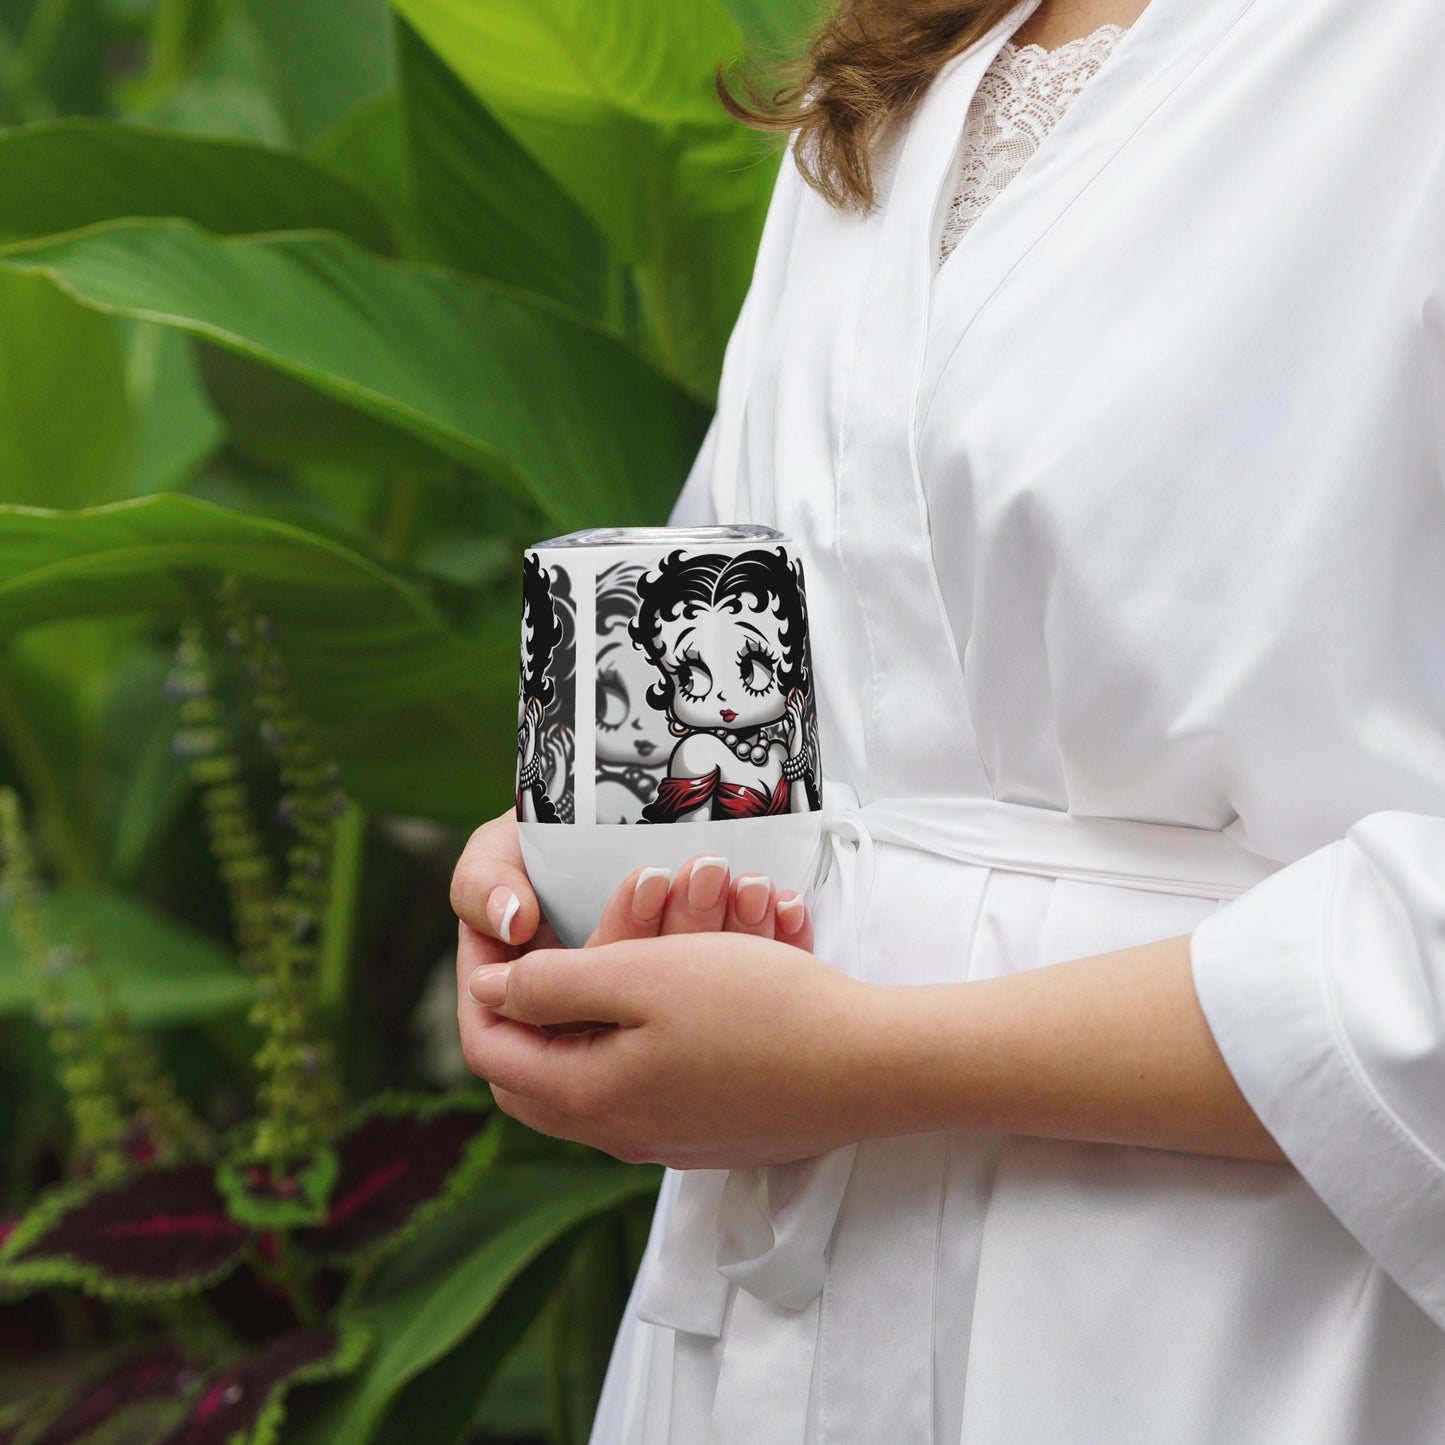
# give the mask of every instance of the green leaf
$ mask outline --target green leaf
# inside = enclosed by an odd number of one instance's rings
[[[116,996],[132,1021],[141,1026],[155,1026],[239,1010],[249,1004],[254,992],[253,980],[241,972],[224,948],[126,896],[102,889],[59,889],[39,900],[50,938],[57,945],[71,945],[78,930],[94,946],[102,964],[114,980]],[[29,1011],[38,1003],[36,988],[27,973],[14,935],[0,912],[0,1016]],[[71,1006],[84,1014],[96,1005],[95,997],[80,974],[66,995]]]
[[[817,26],[824,9],[819,0],[722,0],[747,39],[750,53],[764,62],[781,58],[790,58],[799,52],[805,40]]]
[[[578,311],[605,320],[609,258],[606,243],[592,222],[409,27],[399,24],[402,95],[417,206],[448,261],[475,274],[549,296]]]
[[[126,390],[122,355],[115,322],[78,304],[40,276],[0,271],[0,502],[72,508],[128,495],[134,459],[134,423]]]
[[[372,1439],[372,1445],[414,1445],[416,1419],[425,1416],[434,1442],[466,1441],[480,1402],[487,1397],[500,1369],[547,1304],[563,1274],[574,1247],[571,1234],[547,1250],[515,1279],[482,1321],[456,1348],[407,1383],[392,1401]]]
[[[95,618],[74,619],[34,630],[0,650],[0,736],[37,810],[42,850],[54,863],[62,880],[72,885],[96,883],[105,876],[106,832],[102,817],[112,798],[113,777],[103,767],[100,752],[103,719],[116,671],[137,646],[139,628],[135,618]],[[153,713],[158,692],[150,700]]]
[[[121,80],[116,87],[119,104],[129,117],[182,132],[253,140],[283,146],[291,139],[281,106],[269,57],[241,0],[157,0],[153,30],[147,47],[152,63],[147,73]]]
[[[294,153],[239,140],[201,138],[150,127],[83,118],[70,119],[0,132],[0,242],[9,244],[121,218],[185,216],[212,233],[233,234],[308,229],[334,230],[382,253],[395,251],[388,224],[371,200],[317,162]]]
[[[332,466],[359,467],[378,475],[404,472],[435,478],[454,466],[450,459],[418,437],[242,353],[198,339],[194,344],[196,359],[209,401],[221,414],[233,445],[253,459],[279,467]]]
[[[191,338],[171,328],[144,323],[121,323],[130,329],[126,360],[128,385],[137,425],[137,459],[131,494],[145,495],[165,490],[181,490],[224,438],[224,429],[205,393],[195,365]]]
[[[390,81],[390,15],[386,0],[246,0],[246,7],[267,49],[291,132],[300,145],[308,143],[358,101],[384,88]]]
[[[594,1218],[657,1188],[658,1171],[609,1165],[584,1168],[531,1165],[497,1165],[488,1176],[488,1187],[471,1202],[440,1220],[415,1245],[380,1269],[357,1306],[357,1313],[372,1324],[379,1346],[366,1364],[296,1436],[296,1445],[361,1445],[370,1439],[387,1407],[402,1388],[468,1338],[518,1278],[557,1243]]]
[[[378,564],[327,538],[275,520],[244,516],[186,497],[164,496],[69,514],[0,507],[0,637],[58,617],[131,614],[177,619],[209,603],[211,581],[227,570],[241,577],[258,608],[271,619],[301,705],[319,729],[323,747],[341,764],[349,790],[368,806],[473,825],[504,806],[515,759],[516,618],[499,619],[495,640],[481,642],[455,634],[420,595]]]
[[[414,201],[401,100],[395,89],[388,89],[357,104],[311,144],[308,152],[322,164],[371,198],[387,217],[406,257],[415,260],[439,262],[446,258],[429,229],[420,221]]]
[[[725,342],[749,280],[775,168],[753,135],[727,118],[715,94],[714,70],[739,58],[743,39],[719,0],[630,0],[627,4],[577,0],[393,0],[395,7],[594,222],[625,261],[636,265],[653,343],[666,368],[701,396],[713,395]]]
[[[218,239],[183,221],[146,221],[96,228],[5,254],[3,266],[48,275],[88,306],[180,327],[286,372],[416,435],[528,496],[565,527],[655,522],[664,515],[689,467],[706,424],[706,412],[626,345],[559,309],[483,281],[375,257],[338,238],[298,235],[267,239]]]

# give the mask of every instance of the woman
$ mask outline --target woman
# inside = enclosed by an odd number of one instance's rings
[[[534,939],[538,916],[505,819],[478,831],[457,869],[460,1016],[465,1054],[508,1111],[534,1127],[673,1165],[594,1432],[601,1442],[965,1442],[969,1445],[1417,1445],[1445,1431],[1445,484],[1445,85],[1445,8],[1426,1],[1155,0],[1147,7],[857,3],[815,53],[802,131],[781,176],[748,301],[728,354],[717,420],[674,520],[744,520],[786,527],[804,548],[834,868],[809,920],[775,902],[749,925],[708,863],[619,892],[586,954],[504,948],[495,922],[517,897],[512,939]],[[975,97],[1010,37],[1062,45],[1110,22],[1129,29],[1033,156],[938,265],[960,142]],[[616,1021],[616,1029],[553,1039],[536,1026],[575,1019]]]

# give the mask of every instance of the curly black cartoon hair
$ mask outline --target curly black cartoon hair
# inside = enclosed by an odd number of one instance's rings
[[[729,554],[686,555],[679,549],[661,560],[656,571],[641,578],[637,585],[641,605],[628,633],[660,674],[660,681],[648,689],[648,702],[671,716],[676,682],[665,664],[659,633],[661,621],[671,621],[723,606],[734,612],[769,613],[781,620],[779,639],[782,650],[778,677],[783,696],[795,688],[808,693],[810,675],[801,562],[791,562],[782,547]]]
[[[535,553],[524,558],[523,587],[523,622],[521,687],[525,703],[536,701],[545,711],[557,698],[557,684],[552,674],[554,657],[566,639],[567,629],[554,600],[552,578]]]

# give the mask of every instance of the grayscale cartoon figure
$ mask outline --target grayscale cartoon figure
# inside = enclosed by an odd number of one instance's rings
[[[635,563],[619,563],[598,575],[596,597],[596,820],[601,823],[635,823],[641,821],[643,806],[653,799],[666,772],[673,742],[664,717],[647,702],[647,692],[657,675],[645,655],[633,642],[628,632],[639,608],[638,586],[646,570]]]
[[[639,582],[640,607],[629,632],[655,670],[647,701],[665,715],[676,742],[655,799],[643,809],[643,820],[654,823],[745,817],[817,810],[820,803],[820,769],[801,565],[779,548],[726,554],[671,554]]]
[[[575,608],[566,571],[545,568],[534,554],[524,559],[521,671],[518,724],[518,763],[516,805],[518,821],[549,823],[568,823],[573,819],[576,639]]]

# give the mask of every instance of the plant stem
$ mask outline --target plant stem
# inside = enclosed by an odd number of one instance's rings
[[[396,477],[389,496],[381,537],[381,552],[387,560],[395,562],[406,560],[411,551],[423,480],[416,471],[403,471]]]
[[[355,800],[348,800],[346,810],[336,822],[326,913],[323,924],[318,972],[318,1004],[323,1017],[338,1020],[344,1014],[349,982],[356,910],[363,875],[366,822],[365,810]]]
[[[319,1328],[323,1319],[298,1268],[287,1230],[274,1230],[277,1251],[278,1269],[262,1271],[282,1287],[286,1292],[302,1326],[308,1329]]]

